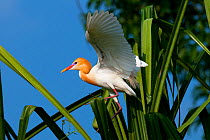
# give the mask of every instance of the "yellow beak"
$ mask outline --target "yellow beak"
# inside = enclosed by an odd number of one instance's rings
[[[66,68],[64,69],[59,73],[62,73],[68,70]]]

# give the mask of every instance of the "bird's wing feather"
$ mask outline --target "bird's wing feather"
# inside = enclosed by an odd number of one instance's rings
[[[87,22],[86,29],[87,27],[86,36],[87,40],[89,41],[94,48],[98,56],[98,63],[97,65],[104,67],[112,68],[113,70],[117,71],[120,76],[124,78],[128,78],[137,65],[136,64],[136,57],[132,52],[132,50],[126,39],[125,39],[123,31],[121,26],[118,20],[117,19],[112,13],[101,11],[98,14],[98,11],[95,11],[92,17],[90,13],[89,12],[87,18]]]

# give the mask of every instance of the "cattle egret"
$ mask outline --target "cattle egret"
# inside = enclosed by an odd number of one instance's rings
[[[79,70],[79,75],[82,80],[90,84],[105,88],[110,90],[110,97],[106,97],[105,99],[112,98],[114,99],[118,106],[118,110],[113,117],[115,117],[122,109],[122,108],[118,101],[116,97],[119,96],[118,92],[124,92],[132,96],[136,96],[136,94],[132,88],[136,88],[137,82],[135,78],[136,73],[140,67],[145,67],[148,65],[142,61],[136,56],[132,52],[132,50],[129,44],[126,40],[121,26],[119,22],[116,17],[112,13],[101,11],[95,11],[92,16],[89,12],[87,16],[86,29],[86,35],[85,33],[86,38],[96,51],[98,58],[97,64],[93,68],[89,61],[83,58],[78,58],[69,66],[61,71],[62,72],[69,70]],[[131,87],[128,85],[123,79],[127,79]]]

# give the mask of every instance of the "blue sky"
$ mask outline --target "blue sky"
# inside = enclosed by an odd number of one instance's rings
[[[76,4],[75,0],[62,0],[58,1],[54,0],[48,1],[50,0],[41,1],[43,0],[22,0],[18,1],[14,0],[0,0],[0,44],[6,49],[27,69],[44,85],[63,106],[66,106],[95,91],[100,88],[88,84],[80,80],[78,75],[78,71],[71,71],[60,74],[61,70],[72,63],[72,61],[78,57],[83,57],[88,59],[93,65],[96,63],[97,59],[95,52],[85,38],[83,25],[80,14],[80,11]],[[48,114],[52,115],[58,111],[34,88],[6,66],[1,63],[1,67],[3,87],[5,117],[17,134],[19,119],[25,105],[33,105],[42,107],[46,110]],[[88,133],[92,139],[99,139],[100,137],[92,128],[93,113],[89,105],[85,105],[71,114],[72,114]],[[42,139],[48,139],[53,140],[57,138],[47,129],[41,133],[34,137],[33,140]],[[41,121],[41,119],[34,113],[30,119],[28,130]],[[81,135],[78,132],[77,135],[72,134],[69,138],[72,139],[83,139]],[[86,0],[85,0],[80,3],[85,13],[90,11],[86,8]],[[189,135],[186,139],[189,138],[198,140],[202,134],[198,133],[193,138]],[[190,107],[184,109],[189,109],[191,106],[192,101],[188,101],[183,105],[184,107],[187,103]],[[123,97],[121,93],[120,99],[125,109]],[[65,125],[65,132],[68,132],[68,125]],[[74,131],[75,130],[71,124],[70,131]],[[58,121],[58,125],[61,126],[62,121]],[[187,96],[185,100],[189,99]],[[192,96],[189,93],[188,96]]]

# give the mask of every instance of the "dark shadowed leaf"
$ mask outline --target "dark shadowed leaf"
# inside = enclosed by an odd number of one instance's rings
[[[71,112],[77,109],[82,106],[86,103],[101,95],[103,91],[101,89],[99,90],[98,90],[94,92],[89,95],[88,95],[73,103],[66,107],[66,110],[69,112]],[[28,131],[26,135],[26,139],[29,139],[33,137],[46,128],[47,128],[47,125],[43,122],[39,124],[29,131]],[[59,112],[55,113],[55,114],[51,116],[52,120],[56,122],[57,121],[64,117],[60,112]]]
[[[206,108],[204,109],[203,109],[199,116],[200,119],[203,127],[206,140],[210,140],[210,126],[209,128],[210,124],[210,115],[207,110]]]
[[[0,138],[1,140],[5,140],[5,125],[4,122],[5,124],[4,118],[4,114],[3,99],[2,87],[1,76],[1,70],[0,73]]]
[[[13,138],[14,139],[16,140],[17,138],[17,136],[12,128],[6,120],[5,119],[5,123],[4,124],[6,129],[7,135],[11,135]]]
[[[93,111],[95,115],[96,120],[98,125],[99,130],[98,131],[100,134],[102,139],[105,140],[112,140],[112,139],[117,137],[115,131],[113,131],[113,126],[111,125],[109,125],[111,120],[108,114],[108,112],[103,98],[100,98],[96,99],[92,101],[91,102],[91,106]]]
[[[153,140],[153,139],[157,140],[161,140],[163,139],[161,133],[162,130],[161,129],[159,123],[159,121],[156,114],[152,113],[153,114],[147,114],[145,115],[146,125],[147,127],[149,140]]]

